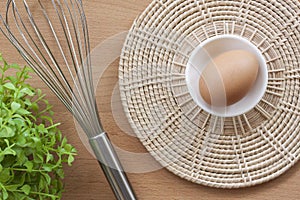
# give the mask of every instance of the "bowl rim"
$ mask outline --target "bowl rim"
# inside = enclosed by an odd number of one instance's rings
[[[260,50],[252,43],[246,39],[241,36],[229,34],[225,34],[223,35],[218,35],[207,39],[198,45],[192,52],[187,63],[185,75],[187,87],[190,94],[195,103],[205,111],[216,116],[223,117],[234,117],[246,113],[255,107],[260,101],[263,97],[267,89],[268,81],[268,70],[266,60]],[[240,48],[240,50],[251,49],[251,52],[255,54],[259,62],[259,69],[258,76],[254,84],[246,96],[237,102],[231,105],[222,107],[212,106],[206,103],[201,96],[199,90],[199,81],[202,71],[205,67],[210,61],[203,62],[203,65],[199,64],[195,65],[193,60],[196,55],[202,52],[206,53],[211,59],[219,54],[215,55],[212,53],[207,51],[207,46],[212,44],[214,42],[222,42],[223,38],[225,40],[235,40],[240,42],[241,46],[248,46],[243,48]],[[229,50],[239,50],[235,46],[231,47],[226,46],[224,51],[219,49],[217,50],[223,53]],[[197,75],[198,76],[198,80],[194,77]],[[195,67],[196,66],[201,66],[203,67]]]

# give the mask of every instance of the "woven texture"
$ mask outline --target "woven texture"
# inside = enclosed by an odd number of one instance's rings
[[[300,136],[299,132],[300,112],[299,89],[300,71],[299,66],[300,6],[298,0],[238,0],[156,0],[138,17],[130,31],[124,46],[120,61],[119,75],[121,96],[126,114],[136,134],[147,149],[162,165],[175,174],[190,181],[208,186],[224,188],[236,188],[256,185],[270,180],[283,173],[298,161],[300,154]],[[267,62],[268,70],[268,87],[265,94],[259,103],[250,111],[240,116],[223,118],[208,114],[195,104],[188,91],[185,79],[185,70],[189,57],[194,49],[202,42],[209,38],[223,34],[229,34],[238,35],[249,40],[261,51]]]

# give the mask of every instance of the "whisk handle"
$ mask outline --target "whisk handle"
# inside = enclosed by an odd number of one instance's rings
[[[91,146],[106,177],[115,195],[117,200],[135,200],[137,199],[132,188],[131,184],[130,184],[122,166],[114,149],[106,133],[102,133],[96,137],[90,138],[90,142]]]

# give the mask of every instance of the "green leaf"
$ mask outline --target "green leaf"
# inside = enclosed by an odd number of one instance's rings
[[[70,154],[68,157],[68,165],[71,166],[74,161],[74,156]]]
[[[67,144],[67,139],[64,137],[62,141],[61,145],[64,146]]]
[[[7,123],[8,121],[8,125],[6,126],[13,127],[15,130],[16,122],[13,118],[9,118],[11,119],[8,119]]]
[[[22,108],[19,109],[15,112],[21,115],[28,115],[32,113],[30,112],[29,111]]]
[[[39,97],[43,95],[41,89],[37,89],[37,96],[39,96]]]
[[[16,84],[18,80],[17,77],[13,76],[8,76],[7,78],[11,83]]]
[[[15,132],[13,131],[11,127],[7,126],[2,126],[2,129],[0,131],[0,138],[6,138],[13,137],[15,134]]]
[[[10,67],[14,69],[20,70],[20,66],[17,64],[11,64]]]
[[[6,168],[2,170],[0,174],[0,181],[1,183],[5,183],[9,181],[11,177],[10,170]]]
[[[19,166],[22,166],[26,161],[27,163],[28,159],[25,155],[24,151],[23,151],[19,153],[17,153],[17,156],[15,160],[15,164]]]
[[[20,130],[23,126],[27,126],[26,125],[23,119],[18,116],[20,115],[13,115],[13,119],[14,117],[13,121],[16,126],[17,130]]]
[[[8,192],[6,190],[2,190],[2,192],[3,200],[7,200],[8,198]]]
[[[39,108],[38,104],[34,102],[35,103],[33,103],[30,105],[28,106],[31,106],[31,109],[36,112],[38,112]]]
[[[4,88],[1,84],[0,87],[0,94],[4,93]]]
[[[33,155],[34,162],[38,164],[44,163],[43,162],[43,157],[39,154],[35,152]]]
[[[19,184],[15,184],[13,185],[7,185],[5,186],[6,190],[10,191],[14,191],[18,189],[20,186]]]
[[[44,124],[40,124],[38,127],[38,132],[42,133],[46,133],[49,131],[45,128]]]
[[[66,144],[64,147],[64,148],[67,152],[71,152],[72,148],[73,147],[69,144]]]
[[[30,99],[26,98],[24,101],[24,103],[25,105],[30,107],[32,104],[32,103]]]
[[[17,137],[17,141],[16,144],[23,147],[25,145],[26,145],[27,140],[26,139],[24,136],[25,135],[21,135]]]
[[[35,93],[30,89],[28,88],[24,88],[20,90],[20,93],[22,93],[26,94],[30,96],[34,96]]]
[[[28,185],[23,185],[25,186],[21,187],[21,189],[26,195],[30,195],[29,194],[31,190],[31,187]]]
[[[9,82],[9,83],[4,84],[4,87],[10,90],[11,90],[15,91],[16,89],[15,85]]]
[[[52,118],[49,116],[41,116],[41,120],[42,118],[43,120],[48,122],[53,123]]]
[[[19,200],[26,200],[24,199],[29,200],[35,200],[31,198],[30,198],[26,195],[22,193],[18,192],[14,192],[13,195],[14,195],[14,199]]]
[[[47,164],[49,161],[53,161],[54,157],[51,153],[48,153],[46,159]]]
[[[15,112],[20,108],[21,108],[21,105],[20,104],[16,102],[12,102],[11,107],[12,111]]]
[[[9,147],[5,148],[3,152],[0,152],[4,155],[11,155],[15,156],[16,154],[16,152],[12,149],[10,148],[12,147]]]
[[[42,178],[40,178],[39,181],[38,189],[42,191],[43,190],[45,190],[43,189],[47,187],[47,185],[46,181]]]
[[[32,172],[33,166],[33,162],[32,161],[28,161],[23,165],[27,168],[28,172]]]
[[[26,176],[28,177],[28,175],[29,174],[25,173],[20,176],[18,178],[19,182],[17,183],[21,186],[25,184]],[[28,179],[30,179],[29,177]]]
[[[43,174],[48,185],[52,184],[51,183],[51,178],[49,174],[43,173],[45,174]]]
[[[43,167],[44,170],[48,172],[51,172],[53,168],[53,165],[49,164],[44,164]]]
[[[59,170],[56,170],[57,175],[61,178],[64,178],[64,171],[61,169],[57,169]]]

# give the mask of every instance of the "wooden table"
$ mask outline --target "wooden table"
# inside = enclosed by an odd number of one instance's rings
[[[237,199],[282,199],[300,199],[300,162],[286,173],[278,178],[268,183],[249,188],[229,190],[211,188],[191,183],[174,175],[167,170],[163,169],[147,173],[132,173],[128,174],[130,180],[138,197],[145,200],[158,199],[168,200],[175,199]],[[76,132],[74,122],[71,116],[64,107],[37,77],[33,76],[31,82],[34,86],[42,88],[50,101],[54,106],[55,116],[56,122],[62,122],[61,129],[68,138],[70,142],[78,149],[78,155],[74,164],[72,167],[66,167],[65,192],[63,196],[63,200],[104,200],[115,199],[97,163],[82,144]],[[95,47],[107,38],[130,28],[134,19],[147,7],[151,0],[83,0],[89,24],[91,47]],[[97,91],[97,96],[103,124],[110,137],[115,144],[121,148],[133,152],[141,153],[146,151],[137,138],[124,134],[114,120],[111,108],[111,95],[118,78],[118,60],[107,69],[101,79],[99,86],[101,89]],[[17,53],[17,51],[0,35],[0,50],[5,58],[10,62],[25,63]]]

